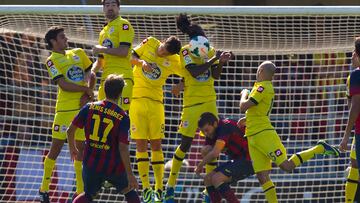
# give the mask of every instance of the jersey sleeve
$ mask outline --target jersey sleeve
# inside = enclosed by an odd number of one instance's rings
[[[360,93],[360,70],[355,70],[357,71],[352,72],[350,76],[349,87],[349,96],[351,97],[355,95],[359,95]]]
[[[216,51],[212,46],[208,54],[208,59],[211,59],[214,55],[215,57]],[[217,66],[219,64],[219,60],[216,60],[212,65],[212,67]]]
[[[141,57],[146,49],[146,47],[148,44],[149,42],[150,44],[151,38],[149,37],[145,39],[140,43],[140,44],[133,49],[133,53],[139,58]]]
[[[128,116],[124,116],[124,117],[119,126],[118,133],[119,131],[119,142],[123,143],[128,145],[129,143],[129,134],[130,124],[130,120]]]
[[[75,117],[72,122],[72,124],[79,128],[84,128],[85,123],[88,113],[89,109],[89,105],[91,104],[87,104],[85,105],[84,105],[77,115]]]
[[[127,21],[125,21],[121,26],[119,33],[119,44],[121,45],[125,45],[129,47],[130,49],[132,46],[132,45],[134,37],[134,30],[131,24]]]
[[[49,58],[46,62],[46,66],[49,74],[52,79],[53,80],[55,81],[60,78],[64,76],[63,75],[59,69],[55,66],[54,62],[50,59]]]
[[[85,71],[86,72],[90,70],[91,70],[92,66],[92,62],[86,54],[84,50],[83,49],[79,49],[79,51],[77,53],[80,57],[82,61],[83,65],[83,67]]]
[[[187,49],[183,49],[180,54],[180,61],[182,66],[185,67],[189,65],[196,64],[190,54],[190,51]]]
[[[264,86],[260,85],[255,85],[257,86],[254,86],[249,96],[249,98],[252,102],[256,104],[256,105],[260,103],[263,98],[264,98],[266,89]]]

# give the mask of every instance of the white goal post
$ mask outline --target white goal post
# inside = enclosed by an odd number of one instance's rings
[[[278,67],[274,81],[276,96],[271,116],[272,121],[286,148],[289,155],[312,146],[320,139],[326,139],[330,144],[338,145],[345,129],[348,113],[345,81],[351,69],[351,56],[354,38],[360,35],[360,6],[314,6],[308,7],[220,6],[125,6],[120,7],[120,14],[131,22],[135,30],[134,46],[150,35],[163,40],[171,35],[177,35],[185,45],[189,39],[176,29],[175,17],[180,13],[187,13],[193,22],[200,24],[204,29],[212,45],[217,49],[232,50],[236,56],[224,68],[221,78],[216,83],[217,103],[220,116],[237,119],[243,116],[238,109],[241,88],[251,88],[255,80],[256,68],[264,60],[272,60]],[[91,46],[97,44],[98,35],[105,21],[101,6],[79,6],[59,5],[55,6],[27,5],[0,5],[0,188],[0,202],[37,201],[42,174],[43,161],[51,142],[51,126],[54,114],[54,106],[56,99],[56,87],[47,74],[43,63],[49,52],[45,47],[43,39],[46,30],[53,25],[62,25],[68,35],[70,47],[83,47],[91,57]],[[271,176],[276,186],[279,200],[283,202],[344,202],[345,170],[349,164],[349,153],[343,153],[340,158],[318,156],[295,170],[293,174],[286,174],[275,167]],[[187,157],[187,163],[179,177],[175,197],[182,202],[199,202],[202,189],[202,182],[193,172],[201,157],[199,151],[204,142],[202,138],[197,136]],[[178,77],[171,77],[164,88],[166,117],[166,137],[162,143],[166,161],[170,160],[176,147],[180,142],[180,137],[176,132],[179,123],[181,110],[181,98],[174,98],[170,92],[171,83],[178,82]],[[74,191],[74,173],[66,144],[57,160],[50,189],[52,202],[66,202]],[[255,176],[232,184],[241,202],[264,202],[265,198]],[[102,188],[98,202],[122,201],[123,197],[116,194],[114,189]],[[132,141],[131,146],[133,167],[137,171],[134,156],[135,146]],[[164,184],[169,171],[166,172]]]

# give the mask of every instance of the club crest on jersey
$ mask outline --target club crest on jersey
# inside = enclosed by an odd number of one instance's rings
[[[188,55],[188,51],[186,49],[182,51],[183,56],[184,56]]]
[[[257,88],[257,92],[262,93],[264,91],[264,87],[260,86]]]
[[[163,64],[165,67],[169,67],[170,66],[170,62],[167,60],[166,59],[163,63]]]
[[[103,44],[102,42],[102,46],[104,46],[108,48],[113,48],[113,44],[111,40],[109,39],[104,39]]]
[[[62,125],[61,128],[61,132],[66,132],[67,128],[67,126],[66,125]]]
[[[122,29],[125,30],[129,30],[129,25],[127,24],[123,24]]]
[[[283,154],[280,149],[276,149],[278,150],[275,150],[275,154],[277,158],[278,157],[282,155]]]
[[[114,31],[114,27],[111,27],[109,30],[109,34],[112,34]]]
[[[197,76],[196,79],[197,81],[202,82],[207,81],[210,77],[210,71],[208,70],[202,74]]]
[[[145,76],[150,79],[152,80],[156,80],[160,78],[161,74],[161,69],[154,63],[149,64],[151,65],[153,69],[151,70],[153,71],[149,72],[145,71],[142,67],[142,71],[144,75]]]
[[[80,59],[80,57],[76,55],[74,55],[73,58],[75,61],[79,61]]]
[[[190,55],[185,55],[187,56],[184,56],[185,63],[188,64],[192,63],[192,59],[191,59]]]
[[[184,128],[187,128],[189,126],[189,122],[187,121],[181,121],[181,122],[180,126]]]
[[[54,67],[56,66],[52,66],[49,68],[51,73],[53,76],[58,75],[58,72],[56,68]]]
[[[67,71],[67,78],[71,80],[71,81],[78,82],[84,80],[84,72],[80,67],[76,66],[74,66],[70,67]]]

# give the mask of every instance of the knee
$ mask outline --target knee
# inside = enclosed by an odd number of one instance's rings
[[[295,164],[291,161],[286,160],[278,166],[284,171],[288,173],[291,173],[295,167]]]
[[[204,146],[206,147],[201,148],[201,153],[202,157],[204,157],[210,152],[212,147],[208,145]]]
[[[259,172],[261,173],[257,173],[256,175],[261,185],[262,185],[270,180],[270,178],[268,174],[268,172]]]
[[[355,159],[351,159],[351,166],[352,168],[356,168],[357,169],[358,168],[357,161]]]
[[[229,177],[228,179],[226,176],[219,172],[217,172],[211,177],[211,181],[212,185],[216,186],[217,187],[221,184],[225,182],[228,182]]]
[[[180,147],[181,151],[186,152],[188,152],[191,146],[191,141],[185,140],[187,141],[182,141],[180,145]]]

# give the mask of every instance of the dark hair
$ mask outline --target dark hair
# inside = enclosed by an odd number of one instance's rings
[[[198,127],[201,128],[205,126],[206,124],[211,125],[215,124],[214,123],[214,122],[218,122],[218,118],[213,114],[209,112],[206,112],[201,115],[199,120],[198,121]]]
[[[118,8],[120,5],[120,0],[118,0],[116,1]],[[101,0],[103,7],[105,5],[105,1],[107,0]]]
[[[178,38],[174,36],[171,36],[165,40],[164,44],[165,48],[168,52],[172,54],[176,54],[180,52],[181,47],[181,43],[179,39]]]
[[[114,74],[110,74],[106,79],[104,83],[104,89],[106,97],[106,98],[116,100],[121,96],[124,85],[125,87],[125,82],[122,76]]]
[[[53,48],[53,46],[51,42],[52,38],[54,40],[56,40],[58,34],[64,31],[64,28],[63,28],[59,26],[54,26],[49,28],[45,35],[45,41],[47,44],[50,50],[51,49]]]
[[[360,37],[356,37],[355,40],[355,44],[354,42],[355,46],[355,52],[359,57],[360,55]]]
[[[188,35],[190,39],[196,36],[202,36],[206,37],[205,33],[201,27],[201,26],[198,25],[190,22],[187,15],[183,13],[181,13],[176,19],[177,27],[181,32]]]

